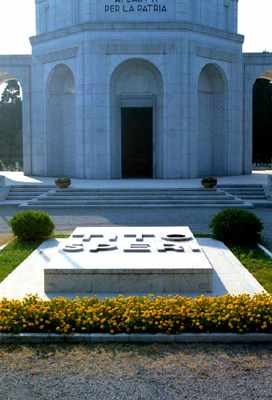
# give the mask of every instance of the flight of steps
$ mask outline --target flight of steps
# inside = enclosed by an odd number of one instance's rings
[[[31,200],[26,204],[20,206],[23,208],[45,209],[84,208],[128,208],[132,207],[143,208],[148,208],[161,207],[166,208],[189,207],[218,207],[222,208],[229,207],[237,207],[250,208],[252,205],[232,195],[220,190],[190,189],[95,189],[82,189],[71,188],[63,190],[58,189],[49,191],[46,195]]]
[[[265,191],[264,186],[256,184],[240,185],[236,185],[232,184],[234,185],[220,185],[219,188],[224,191],[237,197],[248,202],[252,203],[255,207],[272,206],[272,201],[268,197]]]
[[[50,190],[54,188],[53,186],[35,185],[19,185],[15,186],[11,186],[9,190],[8,195],[5,201],[8,204],[19,204],[27,202],[42,195],[47,193]]]

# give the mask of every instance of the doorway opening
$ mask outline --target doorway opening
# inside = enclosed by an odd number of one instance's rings
[[[254,168],[259,167],[271,168],[272,164],[272,120],[271,116],[272,110],[272,71],[267,71],[265,74],[257,79],[253,87],[253,164]]]
[[[10,74],[0,71],[0,170],[23,171],[23,98],[22,87],[19,81]]]
[[[122,178],[153,178],[153,107],[121,107],[121,121],[122,143]]]

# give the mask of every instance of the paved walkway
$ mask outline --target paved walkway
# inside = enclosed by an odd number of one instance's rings
[[[161,209],[148,210],[148,211],[134,209],[133,212],[129,210],[112,210],[94,211],[78,210],[50,211],[50,214],[54,220],[57,231],[72,231],[78,226],[111,226],[115,225],[124,226],[184,226],[189,225],[191,229],[194,233],[208,233],[210,230],[209,226],[212,218],[219,210],[217,209],[208,209],[204,208],[192,209],[171,209],[167,210]],[[252,210],[257,216],[261,218],[264,224],[263,238],[267,246],[272,250],[272,208],[268,209],[256,209]],[[16,212],[16,207],[0,207],[0,234],[10,232],[9,220]]]
[[[72,179],[72,187],[79,188],[155,188],[192,188],[201,186],[200,179],[181,179],[171,180],[149,179],[127,179],[117,180],[92,180]],[[267,185],[267,175],[272,175],[272,170],[264,170],[262,171],[254,171],[253,174],[249,175],[226,177],[218,177],[218,184],[258,184]],[[0,171],[0,175],[5,176],[6,180],[6,185],[38,184],[50,185],[54,185],[55,178],[45,177],[32,177],[26,176],[21,172],[10,172]]]

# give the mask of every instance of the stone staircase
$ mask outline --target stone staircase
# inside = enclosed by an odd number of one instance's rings
[[[37,185],[19,185],[17,186],[11,186],[9,190],[8,195],[5,201],[6,204],[14,205],[24,203],[33,200],[33,199],[45,194],[50,190],[54,188],[53,186]]]
[[[218,188],[247,202],[251,203],[256,207],[262,207],[266,206],[268,207],[272,207],[272,199],[267,196],[264,186],[256,184],[240,185],[236,185],[219,185]]]
[[[44,209],[103,208],[162,208],[195,207],[217,207],[221,208],[232,207],[252,208],[252,205],[248,202],[240,199],[233,195],[221,190],[189,189],[171,189],[169,188],[151,189],[85,189],[69,188],[64,190],[57,189],[48,191],[47,193],[29,200],[20,205],[21,208]]]

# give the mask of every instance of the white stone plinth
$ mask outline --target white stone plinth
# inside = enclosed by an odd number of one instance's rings
[[[45,291],[50,293],[59,292],[90,292],[94,294],[105,293],[167,293],[208,292],[212,290],[212,279],[213,269],[189,228],[185,227],[147,227],[141,228],[135,227],[111,227],[77,228],[70,238],[59,247],[44,271],[44,283]]]

